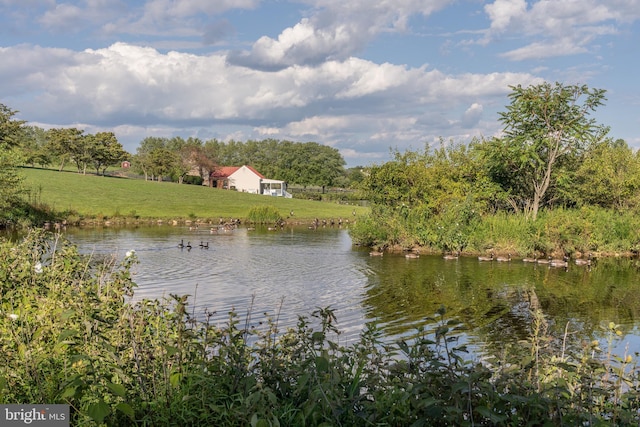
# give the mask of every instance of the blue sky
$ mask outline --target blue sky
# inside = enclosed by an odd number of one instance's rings
[[[339,150],[350,167],[388,161],[390,149],[419,150],[442,139],[458,142],[500,134],[498,115],[508,103],[509,86],[557,82],[586,85],[607,90],[607,101],[594,116],[601,123],[611,127],[610,137],[624,139],[635,148],[640,148],[640,84],[637,77],[640,59],[640,0],[559,0],[541,1],[509,0],[482,1],[470,0],[149,0],[0,0],[0,102],[19,112],[18,117],[40,127],[78,127],[89,133],[112,130],[128,151],[134,153],[142,138],[155,136],[247,141],[270,138],[326,144]]]

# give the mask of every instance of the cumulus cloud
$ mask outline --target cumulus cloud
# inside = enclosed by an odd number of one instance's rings
[[[484,10],[491,22],[490,26],[478,42],[483,45],[487,45],[497,39],[508,37],[514,37],[525,40],[525,45],[502,53],[505,58],[517,61],[579,54],[587,52],[591,49],[591,43],[598,37],[617,33],[619,24],[632,22],[640,17],[640,11],[637,0],[616,0],[609,2],[595,0],[543,1],[529,2],[522,0],[496,0],[492,3],[485,5]]]
[[[316,65],[328,60],[343,60],[359,52],[374,38],[382,32],[406,30],[407,21],[411,15],[418,14],[426,16],[453,2],[453,0],[409,0],[372,2],[365,0],[340,1],[328,0],[313,1],[316,8],[310,17],[305,17],[295,25],[282,31],[276,39],[264,36],[255,42],[250,51],[234,51],[229,54],[228,60],[231,64],[264,70],[277,70],[296,65]]]
[[[129,135],[135,135],[135,127],[162,127],[167,133],[171,127],[214,128],[232,124],[245,129],[244,136],[277,135],[282,138],[312,140],[345,145],[358,144],[365,140],[381,149],[402,141],[422,138],[450,128],[461,105],[472,105],[465,115],[464,126],[472,126],[483,108],[470,100],[485,96],[503,99],[510,85],[536,81],[532,75],[509,73],[448,75],[436,70],[384,64],[353,58],[342,61],[330,61],[317,66],[295,66],[272,73],[230,65],[222,54],[198,55],[175,52],[161,53],[156,50],[117,42],[108,48],[86,50],[82,52],[26,46],[0,48],[0,64],[13,64],[0,67],[0,92],[39,106],[32,111],[46,111],[48,120],[60,123],[92,123],[96,126],[112,126]],[[45,115],[28,118],[43,122]],[[429,123],[424,117],[435,118]]]

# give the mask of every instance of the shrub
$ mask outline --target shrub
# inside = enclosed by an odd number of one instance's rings
[[[430,328],[419,328],[414,337],[388,343],[375,324],[367,324],[358,342],[350,346],[338,345],[337,320],[331,308],[321,308],[306,316],[300,316],[296,327],[280,332],[277,319],[265,313],[265,322],[251,323],[251,306],[244,321],[233,311],[224,325],[211,325],[209,312],[193,319],[189,313],[187,296],[171,295],[168,299],[134,301],[131,271],[138,259],[132,250],[121,261],[112,256],[98,259],[81,255],[68,241],[34,230],[19,245],[0,241],[0,403],[70,404],[73,425],[218,425],[222,426],[399,425],[638,425],[640,418],[639,372],[630,355],[616,357],[611,353],[621,332],[616,324],[604,325],[607,346],[603,351],[598,340],[590,344],[572,343],[569,331],[562,337],[550,337],[545,326],[549,323],[539,311],[532,312],[531,339],[496,356],[485,355],[481,362],[468,359],[466,346],[458,344],[462,323],[439,309]]]
[[[204,181],[202,177],[198,176],[191,175],[187,175],[183,178],[183,182],[184,184],[197,185],[202,185]]]
[[[273,206],[267,205],[269,206],[255,206],[250,209],[247,217],[248,221],[253,223],[260,224],[276,223],[282,220],[282,216],[278,210],[278,209]]]

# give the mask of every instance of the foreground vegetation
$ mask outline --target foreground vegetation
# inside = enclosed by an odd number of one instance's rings
[[[71,405],[72,425],[217,425],[221,426],[414,425],[637,425],[640,421],[639,371],[633,356],[610,354],[619,333],[615,324],[606,326],[608,342],[575,343],[570,330],[562,337],[548,336],[546,319],[538,312],[533,312],[529,340],[478,360],[468,358],[465,347],[457,343],[461,325],[443,309],[434,316],[432,329],[418,330],[411,341],[386,342],[373,324],[367,325],[358,342],[349,346],[340,345],[336,319],[330,307],[319,309],[309,317],[301,316],[295,329],[279,331],[277,314],[254,320],[249,306],[246,318],[232,312],[226,324],[211,324],[209,313],[190,313],[187,297],[173,295],[166,300],[145,300],[130,304],[135,287],[131,274],[137,262],[134,251],[121,258],[92,259],[80,255],[74,246],[58,237],[34,230],[21,243],[0,242],[0,403],[61,403]]]
[[[289,199],[244,193],[198,186],[163,183],[132,179],[88,175],[44,169],[24,168],[20,170],[25,177],[25,186],[30,189],[28,194],[29,204],[44,216],[58,216],[73,223],[84,222],[134,222],[138,219],[189,220],[213,221],[217,223],[220,217],[247,219],[252,208],[270,206],[288,221],[309,221],[315,218],[353,218],[353,212],[360,216],[367,212],[367,208],[339,203],[329,203],[298,199]]]

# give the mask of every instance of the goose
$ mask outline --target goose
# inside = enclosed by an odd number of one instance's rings
[[[568,267],[568,259],[565,255],[562,259],[551,259],[551,257],[549,257],[549,266],[552,267]]]
[[[460,252],[458,252],[454,254],[445,255],[442,257],[446,260],[457,260],[459,258]]]
[[[485,256],[479,256],[478,259],[480,261],[493,261],[494,259],[494,253],[492,252],[489,257]]]
[[[189,251],[192,247],[190,243],[190,240],[185,247],[186,247]]]
[[[184,248],[183,238],[182,240],[181,238],[181,241],[178,245],[179,248]]]
[[[379,257],[383,256],[383,252],[381,251],[374,250],[374,251],[369,252],[369,255],[372,256],[381,256]]]
[[[523,262],[534,263],[536,263],[538,260],[537,255],[536,257],[535,253],[533,258],[530,258],[526,257],[522,259]]]
[[[587,259],[575,259],[575,264],[578,265],[587,266],[591,266],[591,254],[589,254]]]
[[[496,261],[501,262],[510,262],[511,260],[511,254],[509,253],[507,257],[498,257],[497,256]]]
[[[202,247],[205,249],[209,249],[209,242],[206,242]]]
[[[541,258],[536,261],[539,264],[548,264],[551,258],[550,256],[547,258]]]
[[[204,244],[203,241],[201,241],[199,246],[202,248],[203,246],[204,248]]]
[[[414,252],[410,252],[406,254],[405,255],[406,258],[413,259],[419,258],[419,251]]]

